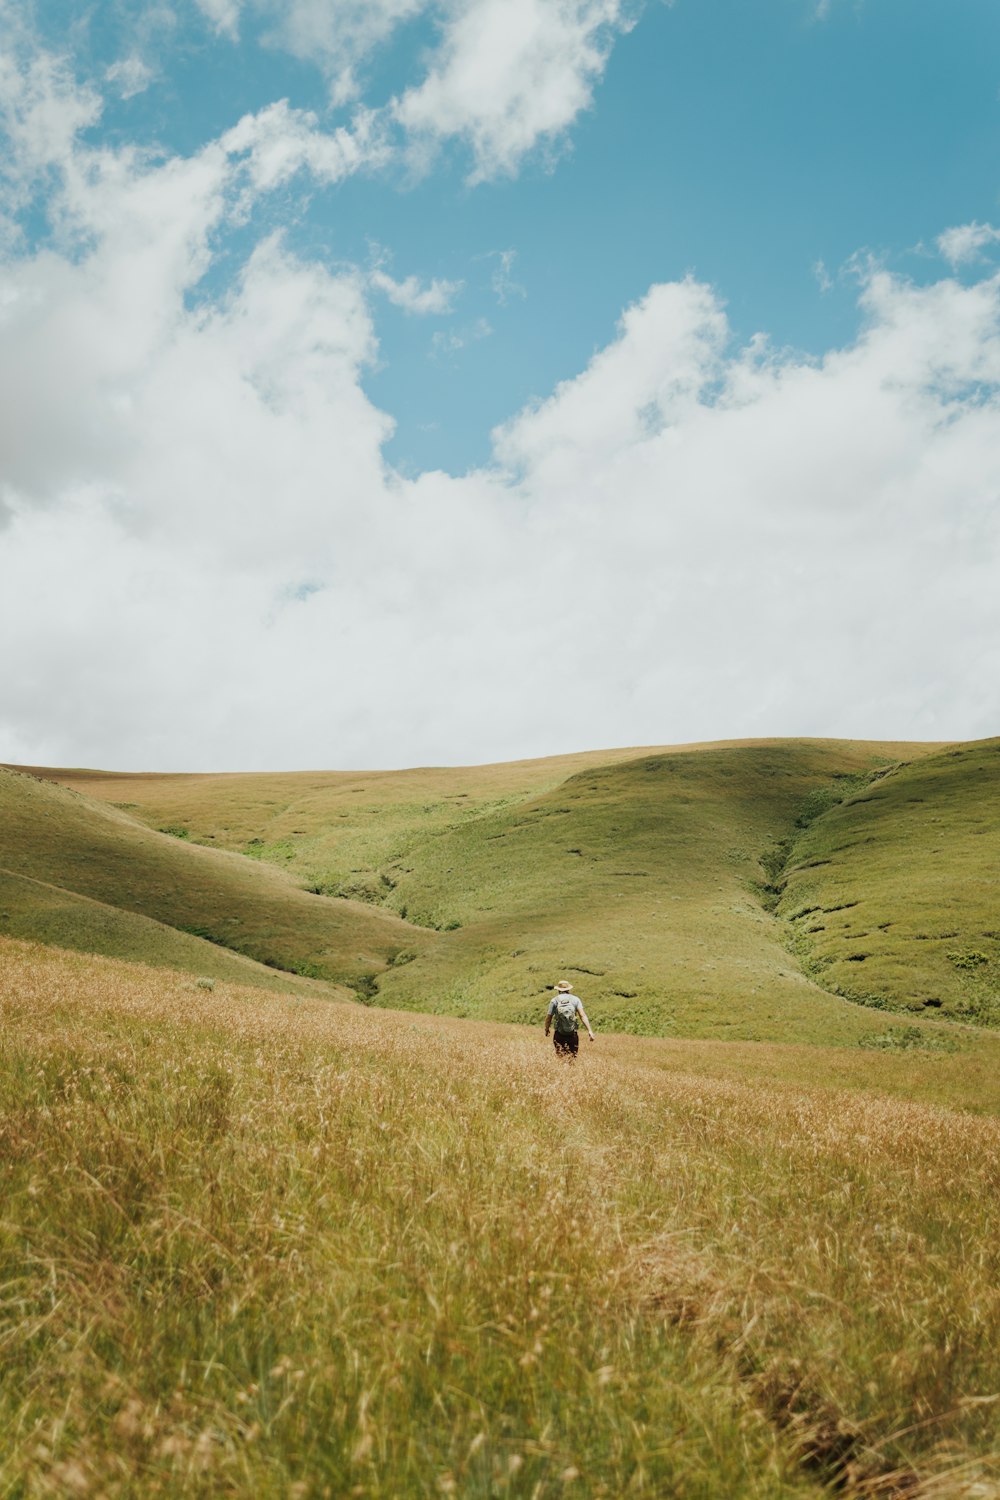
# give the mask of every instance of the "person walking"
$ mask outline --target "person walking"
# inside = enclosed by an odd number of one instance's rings
[[[570,983],[564,980],[558,982],[548,1008],[545,1023],[545,1037],[549,1035],[550,1027],[554,1026],[553,1039],[556,1054],[572,1061],[577,1054],[579,1045],[578,1018],[582,1020],[593,1042],[594,1034],[580,999],[574,994]]]

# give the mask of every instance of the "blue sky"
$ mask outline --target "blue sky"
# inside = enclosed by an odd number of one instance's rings
[[[463,281],[453,314],[432,330],[391,308],[380,315],[381,364],[365,384],[399,424],[388,455],[410,473],[438,465],[454,471],[487,459],[491,427],[575,372],[611,334],[621,310],[654,282],[692,274],[713,284],[726,300],[736,337],[764,330],[775,340],[816,354],[855,335],[858,319],[853,280],[844,270],[855,254],[871,252],[919,280],[935,273],[928,250],[944,226],[995,217],[1000,186],[1000,9],[989,0],[917,4],[910,0],[835,0],[823,10],[812,0],[656,0],[636,10],[635,28],[617,39],[591,106],[554,150],[528,159],[518,175],[467,187],[468,151],[452,147],[434,171],[415,181],[399,168],[269,204],[265,213],[276,223],[288,216],[293,240],[307,255],[358,263],[383,250],[398,273]],[[351,108],[331,109],[323,71],[267,42],[273,23],[260,14],[244,17],[237,37],[217,37],[194,7],[176,6],[172,21],[138,27],[126,7],[88,5],[79,9],[80,60],[95,74],[124,56],[145,56],[155,72],[148,89],[106,109],[97,134],[192,152],[245,114],[283,97],[329,121],[348,117]],[[435,35],[430,16],[402,27],[366,64],[364,98],[381,105],[409,82]],[[500,304],[493,288],[500,252],[513,250],[512,289]],[[462,350],[434,349],[434,331],[466,339]],[[49,10],[51,32],[65,33]]]
[[[0,561],[19,579],[94,553],[72,616],[31,631],[22,598],[16,622],[33,640],[23,682],[11,686],[6,759],[100,759],[104,763],[401,763],[754,732],[864,733],[946,738],[996,727],[974,679],[996,656],[993,613],[960,603],[995,558],[996,255],[1000,219],[1000,11],[992,0],[64,0],[58,7],[0,2],[0,96],[10,140],[2,209],[11,416],[6,472],[0,469]],[[340,691],[346,708],[313,706],[251,750],[238,729],[262,659],[278,674],[319,672],[331,703]],[[734,655],[725,648],[762,591],[817,607],[791,663],[764,660],[775,622]],[[58,724],[30,684],[93,650],[74,726]],[[551,634],[533,613],[554,570],[599,596]],[[153,631],[149,704],[138,719],[124,684],[123,619],[139,643]],[[463,661],[463,621],[473,617],[483,699],[464,708],[446,690]],[[175,709],[208,686],[222,661],[241,663],[186,739]],[[939,592],[940,637],[919,644],[900,624]],[[190,619],[173,652],[156,623],[184,588]],[[396,726],[381,706],[385,694],[412,704],[414,728]],[[205,654],[205,684],[197,691],[184,678],[183,652]],[[873,621],[881,631],[867,679],[852,690],[858,653],[871,657]],[[399,630],[418,647],[420,667],[399,667]],[[843,487],[829,486],[831,455],[845,458]],[[747,538],[781,538],[752,559]],[[857,537],[869,538],[871,558],[857,565]],[[957,650],[970,681],[950,677]]]

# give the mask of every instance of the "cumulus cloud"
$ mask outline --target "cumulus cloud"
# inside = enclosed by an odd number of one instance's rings
[[[278,236],[261,241],[227,294],[192,305],[237,166],[220,144],[189,160],[108,164],[73,186],[92,231],[86,255],[28,255],[7,266],[0,286],[5,525],[0,533],[0,630],[6,643],[0,747],[4,759],[192,768],[459,762],[593,745],[781,733],[947,737],[995,731],[999,651],[1000,277],[917,286],[873,268],[862,283],[864,333],[818,361],[773,351],[762,338],[734,348],[718,293],[694,280],[651,287],[582,372],[496,431],[494,463],[477,473],[400,478],[382,458],[393,424],[364,394],[364,375],[378,351],[368,303],[370,273],[330,270],[294,256]]]
[[[0,30],[0,125],[6,143],[2,171],[10,204],[14,185],[22,187],[47,167],[71,162],[76,137],[100,118],[102,102],[95,90],[79,85],[65,60],[41,51],[19,56],[18,37],[3,26]],[[0,11],[0,23],[6,20]]]
[[[319,183],[332,184],[364,168],[375,168],[385,163],[391,151],[377,117],[372,111],[359,109],[350,125],[327,131],[321,129],[315,112],[292,108],[285,99],[244,117],[222,137],[222,144],[228,153],[245,158],[253,194],[273,190],[301,171],[308,171]]]
[[[429,48],[425,76],[404,88],[381,112],[383,129],[393,125],[402,133],[401,147],[413,167],[426,166],[442,141],[457,140],[472,150],[471,182],[514,173],[536,147],[553,148],[591,101],[616,37],[633,24],[640,0],[279,0],[198,0],[199,6],[220,33],[235,34],[242,9],[263,20],[265,41],[321,68],[328,79],[332,104],[342,105],[361,97],[365,65],[405,23],[421,17],[437,28],[436,44]]]
[[[517,472],[549,487],[573,487],[598,465],[603,472],[622,450],[631,450],[668,427],[675,430],[702,407],[706,383],[718,378],[718,354],[728,336],[725,316],[710,288],[691,280],[654,287],[644,300],[623,314],[618,339],[596,355],[584,373],[558,387],[553,396],[536,409],[525,412],[495,434],[497,456]]]
[[[493,462],[473,473],[399,476],[383,457],[393,423],[364,390],[378,347],[372,315],[373,269],[332,268],[295,254],[280,234],[260,237],[222,289],[210,278],[231,215],[299,170],[334,181],[369,158],[286,104],[250,117],[190,157],[158,157],[85,144],[98,105],[52,59],[3,77],[12,140],[5,203],[16,212],[33,171],[58,184],[50,210],[62,233],[43,248],[9,254],[0,269],[0,759],[172,768],[334,766],[480,760],[590,746],[778,733],[945,738],[996,732],[1000,665],[1000,275],[916,285],[872,265],[860,269],[861,334],[818,360],[774,349],[763,336],[735,347],[718,291],[693,279],[650,287],[580,373],[496,429]],[[374,267],[405,301],[446,294]]]
[[[972,222],[967,224],[950,228],[938,237],[937,243],[940,254],[954,266],[975,261],[981,258],[982,252],[986,247],[1000,242],[1000,229],[992,225]]]
[[[472,149],[474,161],[470,182],[515,173],[525,156],[539,144],[554,144],[592,100],[594,86],[603,73],[616,34],[632,24],[622,0],[466,0],[451,7],[425,80],[405,90],[392,107],[395,118],[410,136],[417,152],[445,139],[458,137]]]

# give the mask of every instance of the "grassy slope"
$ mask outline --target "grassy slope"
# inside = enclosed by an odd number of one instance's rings
[[[1000,831],[1000,739],[951,748],[904,765],[848,796],[802,832],[789,853],[785,888],[777,911],[793,925],[805,962],[826,986],[895,1008],[947,1015],[995,1025],[1000,1023],[1000,865],[996,856]]]
[[[48,772],[159,827],[181,827],[195,839],[257,854],[327,892],[354,892],[417,923],[447,929],[431,942],[412,924],[402,948],[419,956],[380,978],[380,997],[385,1004],[517,1020],[536,1019],[545,989],[564,971],[575,978],[600,1025],[646,1033],[850,1042],[886,1030],[883,1018],[844,1004],[804,977],[751,886],[766,879],[759,858],[785,840],[805,799],[836,778],[926,750],[897,744],[790,741],[742,743],[659,752],[621,751],[491,767],[417,770],[402,773],[197,776],[127,776],[90,772]]]
[[[175,976],[0,940],[0,1127],[2,1346],[0,1489],[4,1493],[319,1500],[321,1496],[612,1497],[749,1500],[820,1496],[833,1479],[847,1495],[993,1500],[1000,1477],[1000,1233],[1000,1123],[916,1101],[958,1102],[979,1087],[963,1073],[992,1054],[993,1084],[981,1101],[996,1111],[997,1037],[982,1036],[975,1053],[928,1059],[851,1053],[857,1089],[833,1087],[845,1055],[833,1050],[609,1038],[568,1068],[523,1028],[402,1015],[226,987],[192,997]]]
[[[716,1036],[745,1039],[856,1040],[882,1022],[829,996],[803,976],[753,887],[765,879],[760,860],[786,833],[809,793],[839,773],[866,770],[884,754],[883,746],[791,741],[772,745],[651,756],[578,774],[547,795],[474,822],[412,850],[388,872],[397,883],[393,896],[422,918],[463,924],[411,964],[388,973],[379,989],[387,1004],[422,1005],[431,994],[434,1008],[518,1020],[533,1019],[555,979],[568,973],[605,1026],[641,1033]]]
[[[9,937],[41,939],[55,947],[125,959],[145,964],[169,967],[201,977],[286,991],[290,988],[307,994],[329,987],[318,982],[274,970],[239,954],[155,920],[34,879],[0,870],[0,932]]]
[[[321,979],[354,983],[382,968],[400,948],[423,940],[390,912],[306,893],[275,869],[148,830],[124,814],[44,780],[0,770],[0,870],[7,878],[9,920],[15,930],[47,941],[121,951],[122,943],[135,943],[148,959],[186,957],[188,968],[195,956],[158,929],[111,918],[103,927],[89,904],[72,901],[78,896],[212,940],[262,962]],[[226,959],[228,977],[235,977],[232,961]]]
[[[365,894],[383,896],[377,872],[406,842],[446,831],[468,819],[547,792],[580,769],[636,758],[642,749],[618,749],[475,767],[416,768],[402,771],[181,774],[125,773],[34,767],[19,768],[116,806],[152,827],[182,829],[196,842],[247,854],[287,868],[305,882],[323,885],[331,895],[356,888]]]

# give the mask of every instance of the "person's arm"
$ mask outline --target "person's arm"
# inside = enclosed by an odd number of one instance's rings
[[[585,1025],[591,1040],[596,1040],[588,1018],[581,1002],[579,1005],[579,1014]]]
[[[544,1034],[547,1039],[550,1031],[551,1020],[554,1007],[554,1001],[550,1001],[545,1020]]]

